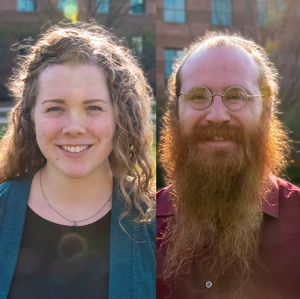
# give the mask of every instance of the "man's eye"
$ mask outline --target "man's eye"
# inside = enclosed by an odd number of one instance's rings
[[[244,97],[241,95],[231,95],[227,97],[227,100],[244,100]]]
[[[206,98],[202,95],[197,95],[192,97],[194,98],[192,99],[201,100],[205,99]]]
[[[47,111],[48,112],[52,112],[61,111],[62,108],[60,107],[50,107],[52,108],[48,108]]]
[[[102,109],[100,107],[96,106],[91,106],[87,107],[87,110],[92,111],[102,111]]]
[[[191,101],[196,102],[204,102],[206,101],[206,97],[203,95],[193,95],[190,99]]]

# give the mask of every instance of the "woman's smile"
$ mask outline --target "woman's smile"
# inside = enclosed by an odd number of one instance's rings
[[[93,145],[76,145],[72,146],[68,145],[63,145],[58,147],[65,151],[69,153],[77,154],[79,153],[86,152],[86,150],[90,148]]]

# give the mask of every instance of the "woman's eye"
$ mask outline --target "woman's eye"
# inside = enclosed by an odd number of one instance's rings
[[[47,111],[48,112],[52,112],[52,111],[56,112],[57,111],[61,111],[61,107],[50,107],[52,108],[48,108]]]
[[[91,106],[87,107],[87,110],[92,111],[102,111],[102,109],[100,107],[96,106]]]

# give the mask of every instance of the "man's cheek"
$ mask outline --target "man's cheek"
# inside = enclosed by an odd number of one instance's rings
[[[186,116],[185,118],[181,118],[179,121],[180,126],[182,133],[187,135],[191,134],[193,130],[192,130],[195,124],[197,123],[195,119],[194,121],[194,118],[190,116]]]

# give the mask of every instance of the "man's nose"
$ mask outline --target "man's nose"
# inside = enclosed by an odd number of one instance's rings
[[[72,113],[71,113],[66,117],[64,125],[62,132],[63,134],[67,134],[71,136],[75,136],[80,135],[85,133],[85,125],[84,116],[82,113],[74,112]]]
[[[217,95],[216,97],[215,95],[212,103],[208,109],[207,107],[208,112],[206,117],[206,121],[210,123],[213,123],[219,125],[229,122],[230,118],[229,110],[226,108],[222,100],[222,97]]]

